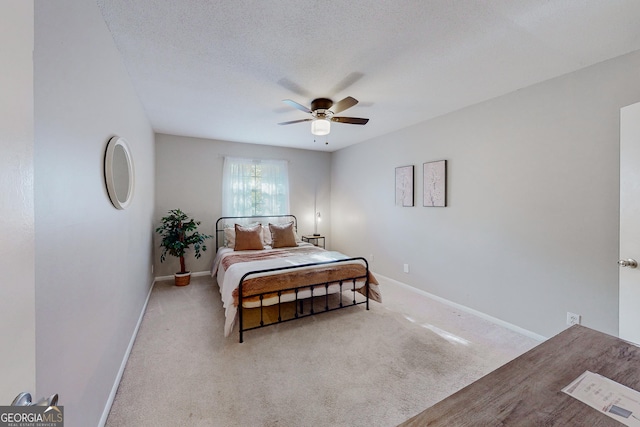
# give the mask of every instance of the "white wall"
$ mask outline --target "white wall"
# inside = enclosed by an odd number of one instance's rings
[[[37,2],[35,6],[35,221],[36,243],[36,387],[38,397],[59,393],[60,404],[65,406],[66,426],[94,426],[99,424],[151,285],[152,239],[152,223],[154,200],[154,135],[96,3],[92,1],[60,0]],[[129,143],[135,165],[136,181],[134,198],[127,210],[116,210],[110,203],[104,183],[103,164],[107,140],[114,135],[124,137]]]
[[[609,333],[617,334],[618,302],[619,120],[619,108],[640,100],[640,51],[419,124],[332,154],[332,241],[335,248],[354,256],[375,254],[372,270],[415,287],[485,313],[541,335],[550,336],[565,328],[567,310],[582,315],[584,325]],[[422,208],[422,162],[448,159],[448,208]],[[416,207],[394,207],[394,167],[410,164],[416,165]],[[410,263],[410,274],[402,273],[403,263]]]
[[[12,0],[0,2],[0,95],[0,205],[0,267],[3,272],[3,279],[0,283],[0,337],[2,341],[0,353],[0,405],[8,405],[22,391],[35,393],[35,288],[34,259],[35,255],[33,176],[33,62],[32,55],[34,42],[33,1]]]
[[[319,226],[319,232],[329,233],[331,220],[330,213],[330,153],[295,149],[157,134],[156,139],[156,199],[155,224],[157,225],[168,210],[179,208],[202,223],[199,230],[207,234],[214,234],[215,222],[221,215],[222,183],[222,169],[225,156],[231,156],[270,159],[283,159],[288,161],[290,186],[290,211],[297,216],[300,235],[313,233],[314,194],[317,194],[317,206],[324,219]],[[187,269],[196,272],[209,270],[215,253],[215,239],[208,241],[209,250],[197,261],[191,253],[186,259]],[[159,240],[156,234],[155,242],[156,276],[168,276],[179,270],[179,264],[176,258],[170,257],[161,265],[159,259]],[[331,243],[327,238],[327,246]]]

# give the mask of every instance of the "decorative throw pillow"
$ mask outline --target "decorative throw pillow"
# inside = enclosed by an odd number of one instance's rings
[[[238,224],[235,224],[235,243],[234,250],[238,251],[245,250],[260,250],[264,249],[262,242],[262,228],[261,224],[253,226],[242,226]]]
[[[224,227],[224,241],[226,247],[234,249],[235,245],[235,226],[228,225]],[[252,227],[257,226],[262,224],[255,222],[251,223],[242,225],[244,227]],[[263,246],[267,244],[263,242]]]
[[[295,235],[293,227],[293,222],[290,222],[286,224],[269,224],[269,228],[271,232],[272,242],[272,248],[293,247],[297,246]]]

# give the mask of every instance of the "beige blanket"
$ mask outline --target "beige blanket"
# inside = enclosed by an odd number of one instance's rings
[[[305,247],[296,247],[295,250],[291,249],[275,249],[255,252],[241,251],[226,255],[221,262],[224,269],[227,270],[230,266],[239,262],[245,262],[258,261],[270,259],[278,259],[287,257],[307,255],[324,251],[316,246],[307,246]]]

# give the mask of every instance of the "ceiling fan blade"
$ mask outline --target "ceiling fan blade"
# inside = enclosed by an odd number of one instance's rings
[[[362,78],[364,74],[360,72],[352,72],[344,78],[338,83],[336,85],[330,92],[332,94],[336,94],[342,92]]]
[[[286,125],[303,122],[311,121],[314,119],[310,118],[308,119],[303,119],[291,121],[278,123],[278,125]]]
[[[330,109],[334,114],[337,114],[347,109],[352,107],[358,103],[358,101],[354,98],[349,96],[340,101],[332,106]]]
[[[276,82],[283,87],[300,96],[306,98],[311,98],[312,96],[308,91],[293,81],[285,77]]]
[[[368,118],[364,118],[342,117],[335,117],[335,116],[331,118],[331,121],[343,123],[365,125],[369,120]]]
[[[296,102],[289,99],[286,99],[282,101],[293,107],[306,113],[307,113],[311,114],[312,112],[310,109]]]

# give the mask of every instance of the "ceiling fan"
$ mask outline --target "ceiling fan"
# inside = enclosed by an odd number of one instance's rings
[[[311,103],[311,108],[308,108],[294,101],[287,99],[282,101],[299,110],[312,115],[314,117],[304,119],[278,123],[280,125],[286,125],[303,122],[311,121],[311,132],[315,135],[327,135],[330,131],[330,122],[335,122],[362,125],[366,124],[370,120],[366,118],[340,117],[334,115],[356,105],[358,102],[354,97],[347,97],[342,100],[334,104],[332,100],[327,98],[322,98],[314,99]]]

